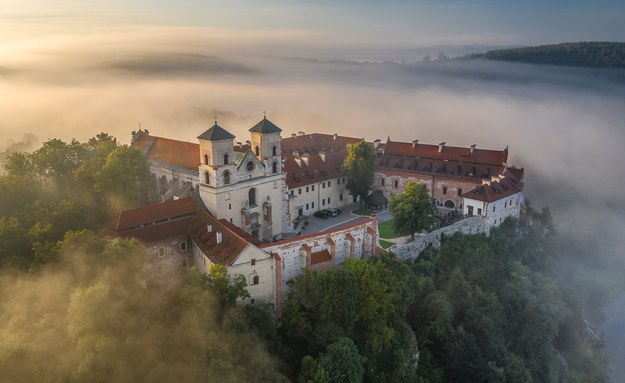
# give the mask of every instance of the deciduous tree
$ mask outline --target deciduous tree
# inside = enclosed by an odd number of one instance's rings
[[[344,161],[342,170],[347,178],[347,188],[353,196],[359,197],[362,205],[372,186],[375,167],[375,154],[371,146],[366,141],[362,141],[348,146],[347,151],[347,155]]]
[[[425,187],[413,181],[408,181],[405,186],[404,191],[396,196],[391,196],[390,203],[390,209],[393,214],[396,231],[401,234],[406,235],[410,234],[413,240],[415,233],[432,228],[439,220],[436,210]]]

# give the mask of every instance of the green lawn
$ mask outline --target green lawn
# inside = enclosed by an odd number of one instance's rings
[[[379,225],[379,229],[380,237],[389,239],[396,238],[402,236],[397,233],[396,232],[394,226],[394,219],[384,222],[380,223]]]
[[[380,245],[383,249],[387,249],[391,247],[394,243],[388,241],[382,240],[380,240]]]
[[[369,216],[370,214],[370,212],[366,209],[357,209],[352,211],[352,214],[363,216]]]

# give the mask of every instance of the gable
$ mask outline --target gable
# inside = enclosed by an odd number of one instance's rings
[[[251,150],[248,150],[245,154],[241,159],[237,167],[237,176],[241,177],[250,176],[251,174],[251,178],[263,177],[265,174],[264,166],[260,160],[255,156]],[[250,166],[252,170],[250,172]],[[253,165],[248,165],[251,163]]]

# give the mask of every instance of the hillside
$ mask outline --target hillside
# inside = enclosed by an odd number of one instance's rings
[[[625,43],[619,42],[578,42],[574,43],[567,43],[510,49],[494,50],[481,54],[470,55],[469,58],[484,58],[490,60],[494,60],[538,64],[554,65],[599,68],[625,68]]]

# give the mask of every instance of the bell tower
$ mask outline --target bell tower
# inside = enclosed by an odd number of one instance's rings
[[[224,182],[223,175],[219,173],[219,169],[225,166],[232,165],[234,159],[233,142],[235,136],[230,133],[215,123],[213,126],[197,137],[199,141],[200,151],[200,159],[199,174],[201,184],[213,187],[217,187]]]
[[[256,156],[265,166],[268,174],[282,174],[281,153],[281,136],[280,134],[282,130],[269,120],[267,119],[265,114],[262,120],[251,128],[249,130],[251,134],[251,149]]]

